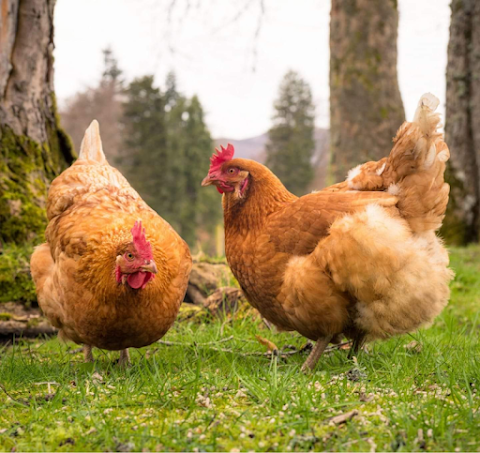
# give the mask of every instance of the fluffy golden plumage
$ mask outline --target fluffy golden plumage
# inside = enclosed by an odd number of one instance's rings
[[[267,319],[283,330],[293,330],[318,343],[305,366],[312,367],[328,342],[342,334],[355,339],[357,348],[363,341],[388,337],[412,331],[432,321],[448,302],[452,273],[448,268],[448,254],[434,232],[441,224],[448,200],[449,187],[442,179],[449,151],[438,131],[439,117],[433,110],[431,94],[422,98],[414,122],[402,124],[398,132],[390,156],[378,162],[370,162],[351,171],[345,182],[299,198],[288,192],[278,179],[264,165],[242,159],[227,160],[221,169],[205,178],[203,185],[216,184],[219,178],[224,189],[233,187],[223,195],[227,259],[248,300]]]
[[[49,222],[46,232],[47,242],[36,249],[31,260],[31,272],[36,285],[39,304],[51,323],[59,329],[62,336],[78,343],[110,350],[121,350],[131,347],[140,347],[150,344],[163,336],[175,320],[185,292],[191,267],[191,258],[187,245],[165,221],[145,203],[122,175],[108,164],[102,151],[97,122],[93,122],[86,133],[79,158],[73,165],[54,180],[49,190],[47,213]],[[132,244],[132,228],[137,220],[141,220],[152,249],[153,259],[159,272],[143,289],[134,289],[117,281],[115,271],[117,258]]]

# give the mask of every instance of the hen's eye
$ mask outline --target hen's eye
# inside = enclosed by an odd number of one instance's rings
[[[230,174],[231,174],[235,173],[235,169],[231,168],[228,170]]]
[[[128,260],[133,261],[134,259],[134,255],[132,253],[128,252],[127,254],[126,252],[126,256]]]

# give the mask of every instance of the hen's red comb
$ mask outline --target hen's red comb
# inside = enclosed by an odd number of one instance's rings
[[[143,229],[141,221],[136,221],[131,231],[133,236],[133,242],[136,249],[139,253],[143,259],[149,260],[153,259],[152,249],[151,244],[147,241],[144,227]]]
[[[218,170],[224,163],[232,159],[234,155],[234,148],[232,144],[228,144],[226,148],[220,146],[221,150],[215,149],[217,154],[214,153],[210,159],[211,164],[210,167],[209,172]]]

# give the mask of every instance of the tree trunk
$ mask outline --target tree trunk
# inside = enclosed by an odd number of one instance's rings
[[[452,12],[450,30],[450,39],[448,49],[446,123],[445,129],[446,140],[451,152],[450,168],[447,175],[451,188],[451,195],[444,226],[444,235],[450,242],[461,243],[478,241],[480,224],[480,76],[480,3],[476,0],[453,0],[451,5]]]
[[[53,84],[53,24],[54,0],[0,0],[1,16],[0,43],[0,240],[7,242],[21,242],[43,236],[46,220],[44,209],[49,181],[73,161],[74,155],[70,140],[59,126]]]
[[[398,13],[396,0],[332,0],[330,31],[330,99],[331,169],[333,178],[337,181],[344,180],[349,169],[370,160],[377,160],[389,154],[392,146],[392,139],[405,119],[405,115],[397,80],[397,41]]]

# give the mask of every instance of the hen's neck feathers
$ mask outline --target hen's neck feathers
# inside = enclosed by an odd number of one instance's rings
[[[298,198],[287,190],[278,178],[268,169],[264,166],[256,162],[241,159],[237,159],[243,163],[242,168],[249,172],[249,185],[245,201],[236,201],[231,194],[225,194],[223,200],[225,226],[226,230],[241,232],[245,233],[253,230],[261,228],[268,216],[273,213],[281,209]]]
[[[171,270],[168,265],[168,260],[161,247],[157,246],[158,240],[154,237],[148,238],[152,245],[154,259],[159,270],[154,279],[143,289],[133,290],[126,285],[120,284],[115,278],[116,258],[132,240],[131,223],[127,226],[118,228],[114,227],[99,231],[98,236],[89,236],[89,243],[78,262],[77,278],[81,280],[94,296],[94,299],[100,303],[109,303],[117,305],[136,303],[142,298],[148,300],[152,293],[159,290],[166,291],[168,287],[167,283],[171,277]]]

